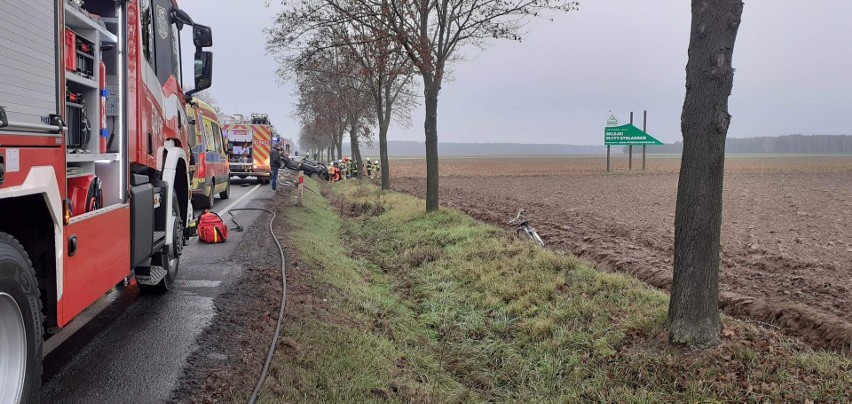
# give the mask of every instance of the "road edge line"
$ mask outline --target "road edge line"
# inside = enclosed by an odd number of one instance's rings
[[[261,184],[257,184],[254,188],[250,190],[235,201],[228,205],[222,210],[216,213],[220,214],[218,215],[223,215],[227,213],[231,208],[236,207],[237,204],[241,202],[261,187]]]

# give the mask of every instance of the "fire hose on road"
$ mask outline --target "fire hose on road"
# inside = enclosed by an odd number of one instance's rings
[[[249,404],[254,404],[262,386],[266,379],[276,346],[279,339],[285,313],[287,294],[285,259],[284,250],[273,228],[273,224],[277,215],[274,211],[263,208],[235,208],[228,212],[245,211],[258,211],[270,213],[273,216],[269,223],[269,230],[279,250],[281,266],[282,286],[282,291],[279,314],[275,331],[269,348],[268,353],[257,384],[249,400]],[[244,229],[233,219],[233,214],[231,214],[232,220],[238,227],[234,230],[241,231]]]

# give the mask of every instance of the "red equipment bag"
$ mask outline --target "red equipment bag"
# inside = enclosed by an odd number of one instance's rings
[[[206,210],[199,216],[197,227],[197,232],[199,239],[207,243],[222,243],[226,241],[228,237],[228,227],[217,213]]]

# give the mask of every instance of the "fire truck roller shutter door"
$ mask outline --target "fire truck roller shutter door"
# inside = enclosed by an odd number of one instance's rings
[[[26,2],[11,0],[0,0],[0,44],[2,44],[2,57],[0,63],[0,106],[4,106],[11,131],[19,124],[46,129],[43,120],[51,114],[58,114],[57,83],[57,48],[56,35],[57,25],[54,20],[57,2],[53,0],[30,0]],[[24,88],[21,83],[38,83]]]

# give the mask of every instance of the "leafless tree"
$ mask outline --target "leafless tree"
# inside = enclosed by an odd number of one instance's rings
[[[372,117],[365,78],[353,73],[356,64],[347,54],[338,49],[331,48],[315,54],[295,71],[296,81],[298,85],[299,111],[303,124],[313,124],[329,133],[337,150],[338,159],[342,157],[342,140],[344,132],[348,132],[354,160],[358,165],[362,166],[359,144],[362,140],[371,136]]]
[[[483,48],[489,39],[505,39],[520,40],[523,23],[530,17],[541,17],[549,11],[568,11],[576,8],[577,3],[569,0],[314,0],[300,0],[291,17],[304,19],[299,29],[289,32],[285,40],[297,42],[304,33],[319,29],[352,23],[365,27],[373,37],[393,41],[408,58],[423,80],[426,110],[425,129],[427,168],[427,211],[439,210],[439,182],[437,122],[438,97],[447,72],[447,66],[459,59],[457,55],[465,48],[471,46]],[[353,42],[359,43],[357,36]]]
[[[360,87],[372,98],[378,131],[383,189],[390,189],[390,169],[387,148],[387,136],[391,121],[408,124],[415,99],[413,84],[414,69],[398,42],[394,41],[385,30],[377,30],[348,17],[332,7],[327,7],[322,1],[293,2],[276,17],[275,24],[267,30],[269,36],[268,47],[275,54],[282,65],[282,72],[284,76],[303,69],[305,65],[314,63],[315,59],[323,57],[330,49],[335,49],[353,63],[350,80],[360,82],[354,87]],[[360,163],[360,152],[356,141],[353,145],[353,154]],[[370,126],[360,125],[366,129]]]
[[[323,0],[339,12],[375,30],[387,32],[403,49],[421,76],[424,88],[426,115],[424,123],[427,167],[426,211],[435,211],[439,209],[439,173],[437,119],[439,94],[450,64],[459,60],[458,55],[464,48],[475,47],[484,48],[489,39],[521,40],[523,23],[530,17],[541,17],[550,11],[569,11],[576,8],[577,2],[565,0],[334,0]]]
[[[335,94],[327,90],[323,81],[314,81],[314,77],[308,76],[297,79],[297,93],[298,99],[296,115],[312,139],[323,139],[312,142],[314,146],[326,146],[331,148],[336,159],[342,158],[342,140],[345,129],[346,118]]]
[[[328,151],[329,159],[332,159],[330,151],[334,149],[333,140],[327,133],[324,133],[316,122],[311,122],[309,123],[303,123],[299,135],[299,144],[303,151],[307,153],[313,152],[315,154],[319,155],[321,151]]]
[[[390,125],[393,120],[403,124],[409,124],[411,110],[415,105],[414,82],[413,84],[414,69],[397,42],[393,41],[383,32],[378,32],[355,22],[334,30],[340,41],[346,44],[343,49],[350,59],[356,62],[356,74],[364,79],[364,88],[372,99],[378,128],[381,169],[382,190],[390,190],[390,168],[387,146],[387,136]]]
[[[710,347],[719,343],[721,325],[718,302],[719,290],[720,234],[721,228],[725,141],[731,118],[728,109],[728,99],[732,91],[734,71],[732,64],[732,56],[743,9],[742,0],[692,0],[692,23],[686,70],[686,93],[682,115],[682,131],[684,142],[676,205],[674,255],[674,276],[667,322],[671,343],[700,347]]]

